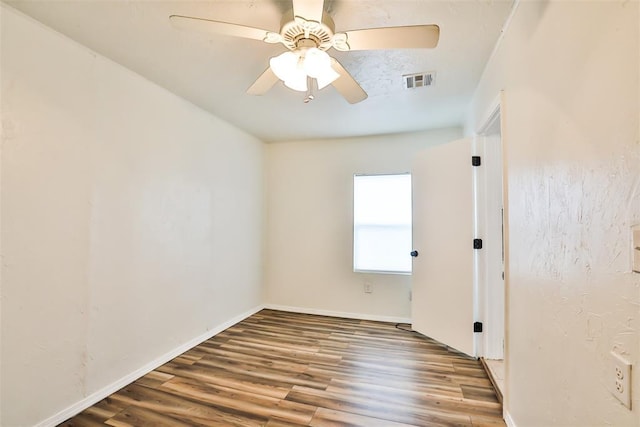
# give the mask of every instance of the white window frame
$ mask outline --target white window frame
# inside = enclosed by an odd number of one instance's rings
[[[382,173],[380,174],[364,173],[353,174],[352,185],[353,195],[352,206],[352,260],[353,272],[358,273],[387,274],[396,275],[411,275],[413,270],[394,270],[372,269],[368,269],[356,268],[356,230],[357,226],[355,217],[356,211],[356,191],[355,189],[357,177],[395,176],[407,175],[412,178],[410,172],[400,172],[396,173]],[[411,217],[410,232],[412,237],[412,232],[413,222]],[[408,248],[407,253],[407,257],[410,257],[411,248]],[[411,210],[413,203],[411,199]]]

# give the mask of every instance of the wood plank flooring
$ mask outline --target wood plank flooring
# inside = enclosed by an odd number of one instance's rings
[[[480,362],[450,350],[444,345],[416,333],[397,329],[395,324],[263,310],[188,351],[65,422],[61,426],[251,426],[278,427],[311,426],[395,427],[420,426],[504,426],[501,405]]]

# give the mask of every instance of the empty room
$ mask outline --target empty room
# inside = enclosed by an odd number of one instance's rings
[[[0,0],[0,426],[378,426],[640,427],[640,0]]]

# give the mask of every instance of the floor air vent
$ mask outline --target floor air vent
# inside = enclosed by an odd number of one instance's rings
[[[404,87],[407,89],[416,89],[414,88],[433,86],[435,77],[435,72],[425,72],[427,73],[422,73],[407,75],[403,75]]]

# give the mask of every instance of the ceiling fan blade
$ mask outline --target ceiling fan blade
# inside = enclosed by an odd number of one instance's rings
[[[348,46],[348,50],[365,50],[386,49],[409,48],[432,48],[436,47],[438,43],[440,30],[437,25],[419,25],[415,26],[377,28],[350,31],[344,32],[347,36],[346,42]]]
[[[275,83],[279,81],[278,77],[274,73],[270,66],[258,78],[247,91],[247,94],[252,95],[262,95],[269,91],[273,87]]]
[[[220,34],[264,41],[271,32],[267,30],[230,23],[205,19],[178,15],[170,15],[170,21],[174,28]]]
[[[332,83],[334,87],[349,103],[354,104],[363,101],[368,97],[367,93],[363,90],[357,82],[339,62],[333,58],[331,58],[331,62],[332,68],[341,76]]]
[[[324,5],[324,0],[292,0],[293,6],[294,17],[299,17],[303,18],[308,21],[322,22],[323,11]]]

